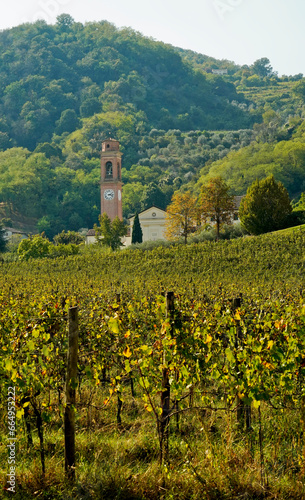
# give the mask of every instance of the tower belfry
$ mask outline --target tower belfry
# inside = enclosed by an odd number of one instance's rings
[[[122,210],[122,193],[121,170],[121,162],[122,154],[120,151],[120,146],[119,141],[110,138],[102,142],[101,163],[101,214],[106,213],[112,221],[117,215],[121,220],[123,219]]]

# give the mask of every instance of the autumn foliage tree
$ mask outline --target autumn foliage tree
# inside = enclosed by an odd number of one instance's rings
[[[174,193],[170,204],[167,208],[166,223],[166,230],[165,234],[168,239],[175,239],[183,236],[186,244],[187,242],[188,235],[196,230],[198,218],[197,198],[188,191],[184,193],[178,192]]]
[[[221,177],[213,177],[215,178],[210,178],[206,185],[202,186],[199,202],[202,219],[206,222],[209,218],[216,222],[216,227],[217,239],[219,239],[220,227],[224,224],[231,224],[236,211],[236,207],[234,199],[234,196],[229,194],[229,187]]]

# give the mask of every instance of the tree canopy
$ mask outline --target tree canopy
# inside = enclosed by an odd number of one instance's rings
[[[5,230],[3,226],[2,222],[0,222],[0,253],[2,252],[6,249],[7,243],[5,236]]]
[[[132,234],[131,243],[133,244],[138,243],[142,243],[143,239],[143,234],[140,222],[138,213],[136,213],[134,218],[132,230]]]
[[[101,245],[109,247],[113,250],[119,249],[122,244],[122,237],[127,235],[127,228],[123,221],[122,221],[117,217],[112,221],[106,213],[99,216],[100,225],[98,227],[95,223],[94,227],[97,241]]]
[[[264,77],[269,76],[273,74],[273,69],[268,58],[264,57],[262,58],[257,60],[253,63],[252,68],[255,73],[256,74],[262,77]]]
[[[62,231],[62,232],[56,235],[53,239],[55,245],[64,244],[74,244],[78,245],[84,242],[85,238],[80,234],[74,231]]]
[[[253,181],[273,174],[288,190],[291,197],[298,197],[305,188],[305,127],[303,122],[304,80],[301,74],[279,78],[266,57],[249,66],[241,66],[225,60],[221,61],[146,38],[129,28],[119,29],[109,22],[77,23],[67,14],[61,14],[53,26],[40,20],[0,32],[0,63],[1,67],[0,104],[0,202],[4,215],[26,218],[28,226],[46,234],[49,239],[62,231],[90,228],[97,222],[100,211],[100,151],[102,139],[111,135],[120,141],[123,158],[123,214],[127,217],[154,204],[164,209],[170,203],[173,193],[182,187],[198,193],[209,177],[221,176],[236,194],[244,194]],[[226,75],[212,74],[216,69],[226,69]]]
[[[196,231],[198,220],[198,215],[197,198],[188,191],[184,193],[178,192],[174,193],[171,202],[167,208],[166,223],[166,229],[165,234],[168,239],[176,239],[180,237],[184,237],[184,242],[187,243],[188,235]]]
[[[0,104],[2,118],[0,128],[3,144],[34,149],[41,142],[50,142],[54,132],[59,135],[75,130],[79,125],[78,118],[86,118],[102,111],[122,110],[128,113],[142,111],[152,126],[162,127],[167,123],[167,128],[232,128],[234,122],[239,122],[240,128],[252,124],[252,117],[246,112],[231,104],[232,100],[242,101],[243,97],[237,93],[233,84],[219,80],[217,86],[212,78],[190,67],[172,46],[147,38],[129,28],[119,29],[107,21],[95,22],[83,24],[77,23],[67,14],[60,14],[55,25],[48,25],[44,22],[28,23],[0,33],[0,57],[1,71]]]
[[[236,211],[236,205],[234,200],[234,196],[229,193],[230,188],[221,177],[215,177],[210,179],[206,185],[202,186],[199,201],[201,218],[202,217],[206,222],[208,218],[215,222],[217,239],[219,239],[220,227],[224,224],[230,224],[233,222],[233,218]]]
[[[21,241],[18,247],[18,254],[21,260],[27,260],[31,258],[39,258],[47,256],[49,253],[51,244],[49,240],[42,235],[35,235],[32,237],[28,238]]]
[[[288,222],[288,218],[292,211],[291,203],[288,192],[281,182],[276,182],[273,175],[261,180],[257,180],[248,188],[246,196],[242,199],[239,211],[239,216],[243,227],[250,233],[255,235],[285,228]]]

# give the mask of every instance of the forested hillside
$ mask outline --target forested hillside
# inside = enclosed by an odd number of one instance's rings
[[[60,135],[64,132],[70,132],[79,126],[78,119],[91,116],[98,112],[120,110],[127,114],[141,111],[144,122],[150,126],[189,130],[193,128],[222,129],[249,126],[253,121],[247,114],[228,102],[236,99],[242,101],[243,97],[237,94],[234,85],[220,81],[215,83],[215,78],[207,76],[184,63],[173,47],[149,39],[129,29],[119,30],[106,21],[84,25],[74,22],[69,15],[61,15],[54,27],[41,22],[27,24],[2,32],[0,37],[1,57],[1,84],[0,93],[2,121],[2,147],[21,146],[33,150],[41,142],[49,141],[54,133]]]
[[[228,61],[220,61],[149,39],[128,28],[119,29],[106,21],[85,24],[77,23],[68,15],[59,16],[55,25],[47,25],[43,20],[0,32],[0,199],[1,215],[12,218],[14,225],[22,222],[35,227],[51,236],[65,229],[77,230],[82,227],[92,227],[100,211],[99,192],[100,171],[99,160],[101,141],[110,134],[120,141],[123,154],[123,208],[125,217],[154,203],[163,208],[168,204],[174,191],[186,185],[195,189],[212,172],[221,172],[237,194],[243,193],[254,177],[272,173],[286,183],[292,197],[300,194],[305,177],[302,148],[304,87],[302,76],[278,78],[266,57],[249,66],[240,67]],[[223,76],[211,74],[214,67],[228,69],[228,74]],[[276,162],[273,154],[274,146],[280,141],[286,142],[276,150]]]

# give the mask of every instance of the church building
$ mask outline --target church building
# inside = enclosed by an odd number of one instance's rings
[[[148,241],[165,240],[165,226],[166,212],[163,210],[153,206],[139,213],[139,220],[141,227],[143,235],[143,242]],[[134,221],[134,217],[129,218],[130,230],[130,235],[132,234],[132,230]],[[126,238],[125,246],[131,245],[131,235],[130,238]]]
[[[106,213],[112,222],[117,215],[121,220],[123,219],[122,202],[122,182],[121,178],[122,158],[119,141],[110,138],[102,142],[101,161],[101,214]],[[164,239],[165,219],[166,212],[156,207],[152,207],[138,214],[143,233],[143,241],[160,239]],[[131,234],[134,217],[129,220],[130,228],[129,235],[122,239],[123,245],[127,246],[131,244]],[[86,235],[86,243],[88,244],[96,242],[94,229],[90,229]]]

